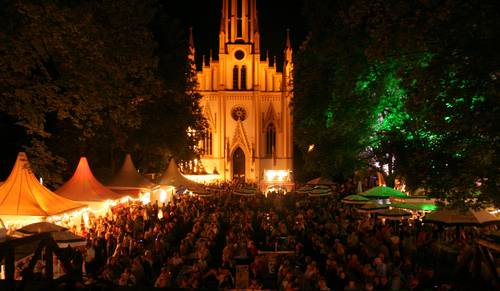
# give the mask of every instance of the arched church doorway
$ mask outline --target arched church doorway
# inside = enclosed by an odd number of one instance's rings
[[[237,147],[233,154],[233,180],[239,180],[242,182],[246,181],[245,180],[245,155],[243,151],[240,147]]]

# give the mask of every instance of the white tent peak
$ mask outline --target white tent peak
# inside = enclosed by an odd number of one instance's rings
[[[177,187],[184,186],[195,186],[198,184],[188,179],[181,174],[177,166],[176,162],[174,158],[173,157],[170,161],[168,166],[166,170],[161,177],[160,181],[159,182],[160,185],[165,185]]]
[[[146,188],[150,188],[154,185],[152,183],[138,173],[136,168],[133,162],[130,154],[126,154],[125,159],[121,168],[113,178],[107,185],[108,187],[113,188],[134,188],[141,189]]]

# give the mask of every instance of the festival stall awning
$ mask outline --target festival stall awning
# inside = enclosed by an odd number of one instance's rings
[[[43,217],[55,215],[85,207],[87,205],[76,202],[57,195],[42,185],[40,183],[34,175],[30,167],[26,154],[22,151],[18,156],[12,171],[8,178],[0,187],[0,215],[17,216],[38,216]]]
[[[139,174],[133,162],[130,154],[127,154],[125,158],[124,162],[121,168],[117,173],[107,185],[107,187],[116,192],[121,194],[128,195],[136,195],[144,191],[149,191],[154,185],[154,184]]]
[[[64,231],[68,228],[47,222],[37,222],[25,226],[19,229],[16,230],[19,232],[25,234],[43,233],[48,232],[55,232]]]
[[[78,165],[73,175],[66,183],[56,190],[56,193],[61,196],[72,200],[81,201],[102,202],[108,200],[115,200],[120,198],[120,195],[107,188],[103,185],[94,177],[87,161],[86,157],[81,157]]]
[[[369,198],[380,198],[399,197],[407,197],[408,195],[402,192],[389,187],[383,186],[378,186],[362,193],[360,194],[362,195]]]
[[[479,226],[491,224],[500,223],[500,219],[485,210],[476,211],[469,209],[465,211],[461,211],[457,209],[443,209],[427,214],[423,219],[424,222],[435,223],[447,225],[464,225]]]
[[[51,223],[45,222],[40,222],[31,224],[17,230],[15,234],[17,236],[26,236],[43,233],[50,233],[50,234],[59,247],[67,247],[68,245],[72,247],[83,246],[86,244],[86,238],[78,236],[70,232],[67,228],[56,225]]]
[[[160,185],[169,186],[173,186],[177,188],[182,187],[180,186],[191,187],[196,187],[198,184],[188,179],[181,174],[173,157],[170,161],[168,166],[166,170],[163,174],[159,182]]]

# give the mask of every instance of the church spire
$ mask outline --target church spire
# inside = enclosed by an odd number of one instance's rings
[[[189,35],[188,44],[190,48],[191,46],[194,50],[194,43],[193,32],[193,28],[191,25],[189,28]]]
[[[192,26],[190,27],[189,28],[188,45],[188,58],[192,61],[194,62],[195,54],[195,50],[193,34],[193,30]]]
[[[293,53],[291,44],[290,35],[290,29],[287,29],[286,32],[286,37],[284,53],[284,59],[285,65],[288,63],[292,63],[292,53]]]
[[[191,69],[194,73],[196,71],[195,54],[195,50],[193,34],[193,30],[192,26],[190,27],[189,28],[188,47],[188,62],[190,63]]]
[[[286,36],[285,49],[291,48],[290,34],[290,30],[288,27],[286,30]]]
[[[223,0],[222,7],[220,33],[219,31],[220,44],[233,43],[258,43],[259,40],[255,38],[259,35],[256,0]]]
[[[284,84],[283,90],[286,91],[291,91],[292,87],[291,87],[293,76],[293,60],[292,58],[293,52],[291,44],[290,35],[290,29],[286,29],[286,37],[284,53],[283,75],[283,86]]]

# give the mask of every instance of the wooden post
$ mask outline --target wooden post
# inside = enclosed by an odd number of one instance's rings
[[[15,248],[11,247],[10,246],[5,254],[5,279],[7,283],[8,288],[13,290],[15,283]]]
[[[46,246],[45,249],[45,265],[46,277],[48,280],[52,280],[53,278],[53,254],[52,250],[50,246]]]

